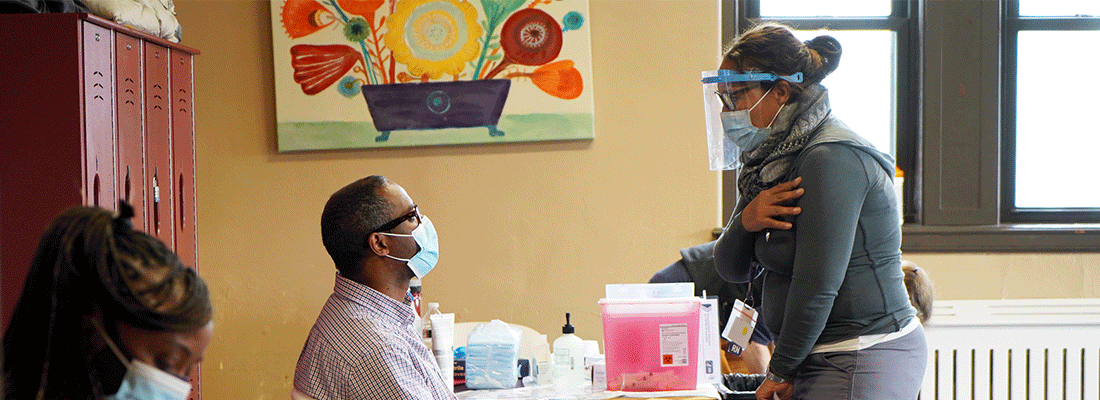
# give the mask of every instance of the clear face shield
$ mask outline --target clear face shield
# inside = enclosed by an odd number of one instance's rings
[[[739,159],[741,150],[726,133],[722,121],[722,113],[737,111],[738,99],[754,88],[759,86],[764,82],[772,82],[778,80],[786,80],[792,82],[802,82],[802,72],[787,76],[779,76],[775,74],[762,72],[741,72],[730,70],[702,71],[702,83],[710,167],[711,171],[738,169],[741,165]]]

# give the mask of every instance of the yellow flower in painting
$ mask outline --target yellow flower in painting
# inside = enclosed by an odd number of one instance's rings
[[[457,0],[402,0],[397,3],[395,12],[387,18],[386,24],[388,31],[385,36],[386,46],[390,48],[396,61],[407,66],[410,75],[417,77],[427,74],[433,79],[438,79],[444,74],[457,75],[461,73],[466,64],[478,56],[479,47],[477,40],[482,34],[482,29],[477,22],[478,12],[469,2]]]

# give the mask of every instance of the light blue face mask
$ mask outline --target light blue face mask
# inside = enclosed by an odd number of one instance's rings
[[[110,349],[127,368],[123,381],[118,391],[112,395],[105,396],[103,400],[186,400],[192,388],[190,383],[166,372],[137,360],[128,361],[97,321],[92,321],[95,327],[104,339]]]
[[[785,104],[781,106],[767,127],[763,128],[755,127],[752,123],[750,114],[753,109],[760,104],[772,89],[769,89],[751,108],[744,110],[722,112],[720,116],[726,138],[728,138],[743,151],[751,151],[755,149],[764,141],[771,130],[771,127],[778,115],[782,110]]]
[[[173,375],[137,360],[133,360],[127,367],[127,372],[117,393],[103,398],[106,400],[186,400],[192,388],[189,383]]]
[[[395,257],[387,254],[386,257],[400,261],[407,262],[409,267],[417,278],[421,279],[430,271],[434,268],[438,260],[438,237],[431,220],[421,214],[420,219],[420,224],[409,234],[399,234],[383,232],[377,232],[380,234],[389,236],[406,237],[412,237],[420,249],[413,257],[406,259]]]

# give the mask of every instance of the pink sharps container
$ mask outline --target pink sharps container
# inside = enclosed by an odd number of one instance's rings
[[[696,390],[697,386],[700,308],[701,301],[698,297],[685,298],[643,299],[603,299],[599,301],[602,310],[607,388],[614,391],[651,391]]]

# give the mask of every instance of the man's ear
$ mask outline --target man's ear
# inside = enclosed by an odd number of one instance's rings
[[[367,250],[377,255],[382,256],[388,255],[389,251],[388,243],[385,235],[381,235],[376,232],[368,235],[367,242]]]
[[[787,81],[783,80],[779,80],[776,84],[774,88],[776,94],[776,98],[779,105],[787,104],[791,97],[792,93],[792,89],[790,85]]]

